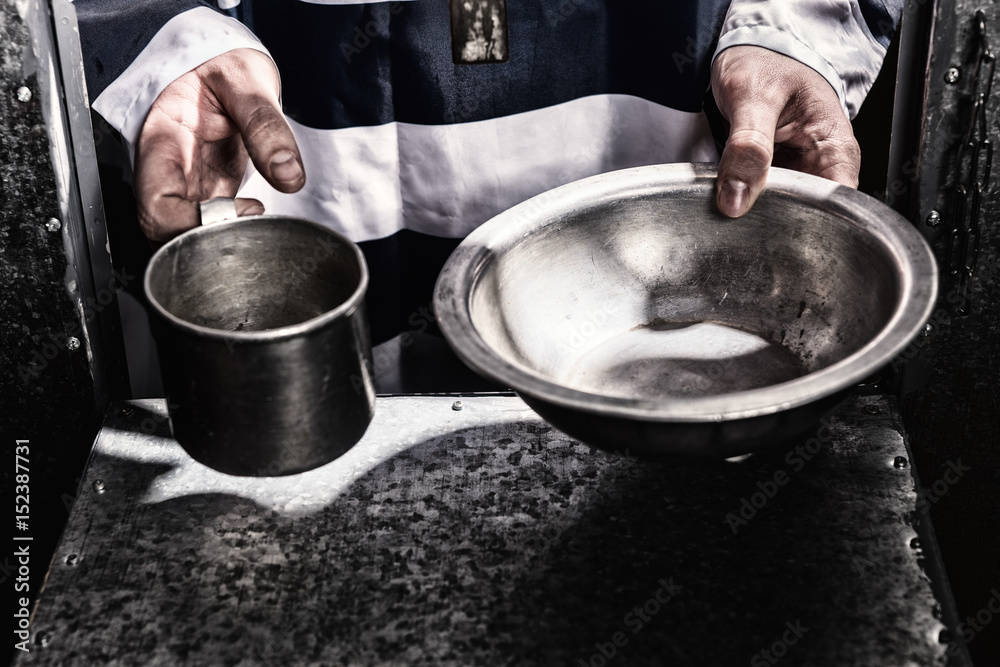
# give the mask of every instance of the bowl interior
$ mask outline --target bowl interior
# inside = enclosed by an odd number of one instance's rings
[[[749,214],[733,221],[716,212],[708,183],[704,188],[600,197],[542,223],[528,233],[492,248],[478,269],[468,303],[473,326],[488,346],[507,363],[519,365],[558,385],[603,396],[649,399],[718,395],[776,385],[828,367],[864,347],[889,323],[899,305],[903,289],[897,263],[889,249],[868,229],[836,212],[795,203],[789,195],[774,191],[761,198]]]
[[[263,216],[216,223],[191,230],[160,250],[150,263],[147,279],[149,297],[168,313],[182,322],[219,331],[240,332],[266,331],[299,324],[329,312],[351,299],[364,279],[363,264],[356,250],[342,238],[314,223],[298,219]]]

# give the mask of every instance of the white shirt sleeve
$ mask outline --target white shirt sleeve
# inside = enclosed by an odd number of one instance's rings
[[[714,58],[725,49],[739,45],[759,46],[791,57],[813,68],[827,80],[837,93],[845,112],[851,119],[857,114],[881,67],[886,50],[872,34],[856,0],[733,0],[725,19]]]
[[[199,7],[184,12],[170,19],[155,35],[128,68],[93,101],[93,108],[113,127],[120,132],[131,156],[140,131],[153,102],[168,85],[181,76],[211,59],[228,51],[239,48],[252,48],[270,56],[258,39],[241,23],[206,7]]]

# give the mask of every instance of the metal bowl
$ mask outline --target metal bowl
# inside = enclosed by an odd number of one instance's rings
[[[817,177],[772,167],[767,187],[751,211],[739,220],[723,217],[714,205],[715,165],[678,164],[633,168],[592,177],[546,192],[497,216],[469,235],[447,262],[436,285],[435,308],[442,331],[460,359],[485,377],[510,387],[553,426],[592,446],[651,457],[730,457],[808,432],[855,385],[891,361],[922,329],[936,300],[936,265],[927,243],[906,219],[868,195]]]

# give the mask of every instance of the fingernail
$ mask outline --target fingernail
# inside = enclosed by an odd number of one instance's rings
[[[277,180],[286,183],[293,183],[299,180],[302,175],[302,170],[294,154],[290,151],[286,150],[282,150],[275,154],[272,158],[270,165],[272,177]]]
[[[744,213],[748,202],[749,190],[747,184],[740,181],[726,180],[722,185],[719,201],[721,211],[726,215],[730,217],[738,217]]]
[[[254,203],[247,206],[240,214],[244,216],[249,216],[260,215],[264,214],[265,210],[263,205],[258,203]]]

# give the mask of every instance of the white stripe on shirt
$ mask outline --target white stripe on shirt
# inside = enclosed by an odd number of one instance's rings
[[[261,199],[268,213],[299,216],[321,222],[357,241],[385,238],[404,228],[438,236],[461,238],[493,216],[530,197],[567,182],[608,171],[649,164],[717,160],[718,156],[705,114],[678,111],[636,97],[624,95],[596,95],[541,109],[488,120],[450,125],[420,125],[397,122],[382,125],[319,131],[291,122],[304,162],[307,181],[302,191],[288,196],[273,190],[251,166],[239,196]]]

